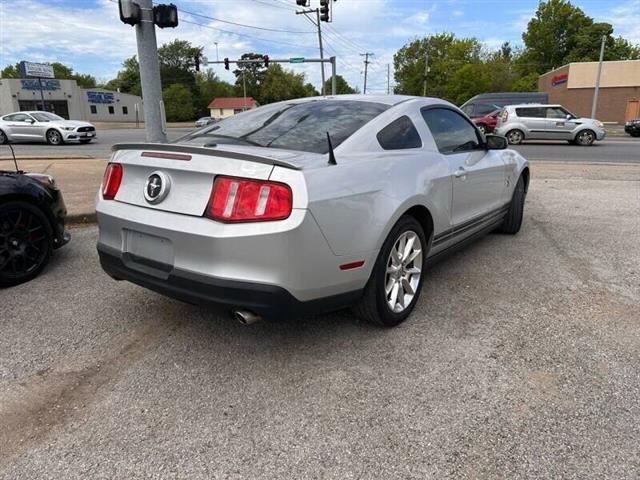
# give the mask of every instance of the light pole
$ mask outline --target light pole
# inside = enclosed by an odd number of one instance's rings
[[[218,42],[214,42],[216,49],[216,61],[219,61],[218,46]]]
[[[600,85],[604,54],[606,39],[606,35],[602,36],[600,55],[596,81],[592,105],[591,118],[595,118],[596,114],[598,98],[599,91]]]

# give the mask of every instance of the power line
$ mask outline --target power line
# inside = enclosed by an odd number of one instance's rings
[[[188,11],[178,8],[178,11],[186,14],[210,20],[242,27],[274,32],[294,34],[311,34],[316,33],[311,31],[294,31],[279,29],[275,29],[264,27],[255,26],[221,19],[201,14]]]
[[[262,0],[251,0],[254,2],[269,6],[273,8],[277,8],[290,11],[295,11],[294,7],[287,4],[288,6],[289,7],[282,6],[278,4]]]

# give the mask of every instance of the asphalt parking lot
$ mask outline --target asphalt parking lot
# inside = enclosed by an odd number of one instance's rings
[[[58,252],[46,272],[31,283],[0,292],[0,479],[259,478],[415,478],[594,478],[633,479],[640,473],[640,341],[639,167],[536,163],[522,230],[517,236],[491,235],[430,269],[415,314],[399,328],[384,330],[360,323],[347,312],[308,318],[286,318],[245,327],[231,320],[226,313],[183,304],[126,283],[111,281],[99,268],[95,251],[96,227],[73,228],[73,242]]]
[[[640,138],[633,138],[628,136],[608,137],[590,147],[583,147],[572,145],[562,141],[534,142],[528,142],[520,146],[510,147],[520,151],[527,159],[542,161],[557,161],[629,163],[640,163]],[[14,146],[17,155],[22,157],[33,156],[85,156],[97,158],[108,158],[111,153],[111,146],[117,143],[132,143],[145,141],[145,129],[115,129],[113,130],[98,130],[98,139],[86,145],[76,144],[69,144],[53,147],[46,144],[30,143],[21,143]],[[167,133],[169,140],[174,140],[193,130],[189,128],[168,128]],[[0,157],[8,155],[9,149],[0,147]]]

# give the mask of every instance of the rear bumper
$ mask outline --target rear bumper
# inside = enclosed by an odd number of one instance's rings
[[[304,302],[298,300],[282,287],[257,283],[224,279],[201,275],[173,267],[165,277],[153,273],[161,265],[153,265],[145,272],[145,264],[137,264],[137,260],[127,254],[98,243],[97,249],[103,270],[113,278],[119,280],[126,280],[156,292],[188,303],[205,306],[226,306],[232,309],[248,309],[260,315],[271,318],[289,314],[304,314],[329,312],[352,305],[362,294],[361,290],[353,291]]]

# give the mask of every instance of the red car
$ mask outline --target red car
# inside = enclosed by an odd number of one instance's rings
[[[496,126],[497,122],[497,117],[501,110],[502,109],[497,109],[484,116],[480,117],[472,118],[473,123],[485,134],[493,132]]]

